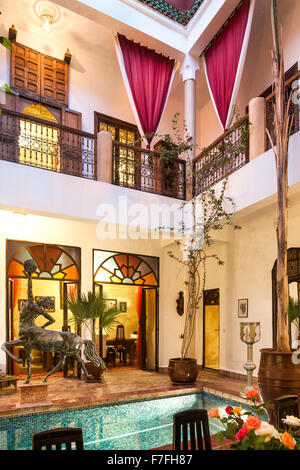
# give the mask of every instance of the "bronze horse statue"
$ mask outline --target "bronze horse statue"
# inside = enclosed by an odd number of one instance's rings
[[[43,382],[46,382],[49,377],[63,367],[65,363],[66,357],[74,357],[80,364],[87,378],[94,378],[87,371],[84,363],[80,355],[82,345],[85,345],[84,352],[85,356],[91,361],[93,365],[106,369],[105,363],[101,357],[97,355],[95,344],[90,340],[84,340],[78,335],[71,332],[67,332],[47,330],[45,328],[56,321],[53,318],[45,309],[49,309],[54,307],[53,300],[51,297],[41,297],[35,304],[32,289],[32,274],[37,270],[37,265],[34,260],[30,259],[24,262],[24,269],[28,276],[28,299],[23,305],[21,310],[19,322],[19,338],[2,344],[1,349],[15,361],[24,365],[26,360],[28,372],[25,384],[29,383],[31,376],[32,349],[48,352],[52,351],[60,354],[60,358],[58,363],[45,377]],[[20,359],[13,355],[7,348],[15,346],[23,346],[25,351],[25,359]],[[48,321],[41,327],[35,326],[35,319],[40,316],[44,316]]]

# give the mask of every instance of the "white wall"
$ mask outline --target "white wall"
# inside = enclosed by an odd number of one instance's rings
[[[246,361],[247,353],[246,345],[240,341],[240,321],[261,321],[262,340],[254,346],[254,361],[258,368],[260,349],[272,347],[272,293],[271,272],[277,255],[276,240],[276,202],[272,201],[266,208],[255,210],[251,215],[246,215],[242,210],[235,218],[235,222],[242,226],[242,230],[231,230],[228,242],[222,244],[218,243],[212,249],[212,253],[217,253],[225,262],[224,266],[218,266],[216,262],[210,261],[208,265],[206,289],[220,288],[220,369],[241,373],[245,373],[243,366]],[[300,190],[289,198],[288,247],[300,247],[300,221],[299,217],[300,199]],[[238,299],[248,298],[248,320],[238,319]],[[202,336],[198,335],[198,361],[202,364]],[[202,314],[199,314],[198,323],[201,330],[203,321]]]

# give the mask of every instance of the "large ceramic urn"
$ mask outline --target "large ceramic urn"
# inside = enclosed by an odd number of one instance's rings
[[[287,352],[280,352],[273,349],[262,349],[261,354],[260,365],[258,375],[258,384],[263,401],[273,401],[274,399],[284,395],[298,395],[300,401],[300,352],[295,351]],[[272,415],[270,415],[271,421],[273,421]]]

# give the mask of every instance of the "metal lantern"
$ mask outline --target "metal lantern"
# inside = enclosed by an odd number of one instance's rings
[[[256,368],[256,366],[253,361],[253,344],[257,343],[261,338],[261,333],[260,322],[240,322],[240,337],[243,342],[247,344],[247,361],[244,365],[244,369],[246,370],[247,374],[247,385],[244,390],[239,393],[242,398],[246,398],[246,392],[252,388],[253,372]]]

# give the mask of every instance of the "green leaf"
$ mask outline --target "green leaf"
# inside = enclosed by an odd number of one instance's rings
[[[10,50],[12,49],[12,45],[10,41],[6,38],[2,36],[0,38],[0,44],[1,44],[5,47]]]
[[[7,84],[3,84],[1,88],[0,86],[0,90],[2,91],[16,95],[16,94]]]

